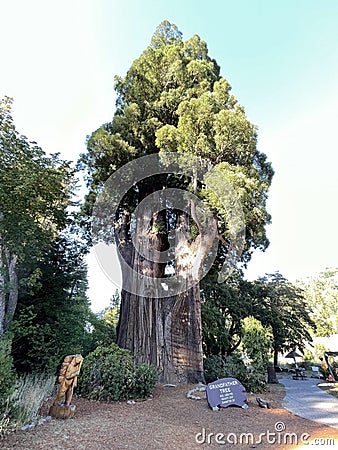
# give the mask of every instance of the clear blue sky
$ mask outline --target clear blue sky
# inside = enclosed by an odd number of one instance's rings
[[[221,73],[232,85],[234,95],[245,108],[249,119],[259,127],[259,149],[267,154],[276,172],[268,204],[273,223],[267,228],[271,244],[266,253],[255,255],[249,266],[248,277],[252,278],[278,270],[290,280],[311,275],[328,267],[337,267],[337,204],[338,184],[337,180],[338,152],[337,136],[338,96],[338,1],[290,0],[277,1],[265,0],[171,1],[61,0],[56,2],[47,0],[0,0],[0,33],[1,47],[0,94],[14,97],[14,120],[19,130],[35,141],[47,152],[60,151],[63,157],[73,160],[85,149],[85,136],[112,118],[114,109],[113,76],[123,74],[149,43],[156,26],[165,19],[177,24],[185,39],[196,33],[207,42],[210,54],[221,67]],[[115,288],[96,269],[91,258],[90,283],[90,296],[96,305],[104,305]]]

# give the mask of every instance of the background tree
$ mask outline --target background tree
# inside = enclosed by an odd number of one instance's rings
[[[265,248],[268,244],[264,227],[270,218],[265,209],[266,198],[273,172],[264,154],[258,152],[256,129],[246,118],[244,110],[230,93],[230,84],[220,76],[218,64],[209,57],[206,44],[196,35],[185,42],[175,25],[165,21],[157,28],[150,45],[132,65],[124,78],[116,77],[115,88],[117,93],[116,112],[111,123],[105,124],[92,134],[88,140],[87,153],[81,157],[82,167],[87,170],[89,191],[85,209],[87,217],[91,216],[93,203],[107,178],[117,169],[135,158],[161,152],[172,152],[180,155],[187,165],[193,157],[206,159],[215,166],[215,174],[226,178],[235,188],[244,210],[246,229],[246,245],[242,261],[248,261],[253,248]],[[172,270],[188,283],[183,293],[163,299],[146,296],[141,287],[136,294],[122,288],[120,317],[117,340],[120,345],[130,349],[136,361],[155,364],[161,382],[203,381],[202,347],[199,282],[194,279],[187,280],[188,266],[196,256],[197,247],[201,247],[200,269],[217,233],[223,246],[219,253],[219,264],[228,254],[227,240],[231,234],[227,224],[227,213],[205,182],[174,174],[147,178],[135,184],[125,196],[117,212],[114,237],[106,235],[106,242],[117,241],[122,258],[138,273],[157,278],[169,274],[167,265],[142,256],[132,245],[131,214],[141,201],[153,192],[172,187],[189,190],[211,207],[218,225],[218,232],[203,237],[200,224],[194,213],[196,205],[192,200],[189,211],[184,212],[168,207],[153,215],[149,209],[137,223],[137,234],[150,237],[142,250],[150,252],[152,248],[162,252],[168,248],[170,232],[175,234],[176,248]]]
[[[272,337],[264,341],[270,343],[271,348],[261,352],[258,345],[253,344],[252,348],[256,347],[258,359],[272,352],[274,356],[274,364],[277,365],[278,353],[296,348],[303,349],[306,342],[311,342],[315,324],[304,291],[284,278],[278,273],[270,275],[252,282],[244,280],[240,271],[225,284],[217,284],[217,274],[211,272],[203,279],[201,285],[203,337],[203,346],[206,357],[218,356],[225,360],[237,349],[244,348],[246,340],[243,325],[247,320],[252,329],[257,320],[259,324],[256,331],[263,326],[266,334]]]
[[[37,269],[40,275],[38,282],[30,289],[26,286],[20,288],[18,306],[11,329],[13,336],[12,352],[16,369],[20,372],[43,371],[54,372],[66,354],[82,353],[87,344],[87,337],[86,326],[90,318],[89,300],[86,295],[87,283],[87,271],[81,248],[77,243],[68,236],[55,239],[41,256],[41,261],[37,264]]]
[[[120,295],[117,289],[110,301],[110,305],[100,312],[96,314],[92,312],[90,313],[89,322],[89,330],[86,340],[86,346],[83,352],[84,355],[93,351],[99,346],[108,346],[116,342],[116,331],[119,315]]]
[[[266,377],[272,346],[272,338],[270,330],[263,327],[260,321],[251,316],[250,316],[242,320],[243,335],[241,345],[242,348],[250,362],[251,372],[249,376],[251,379],[251,384],[255,386],[258,391],[260,388],[264,389],[266,384]]]
[[[310,315],[312,319],[316,324],[315,336],[329,336],[338,332],[338,269],[328,269],[318,274],[318,276],[299,282],[299,286],[304,290],[304,295],[312,311]]]
[[[226,282],[221,284],[217,282],[217,273],[214,271],[208,274],[202,281],[201,286],[201,301],[203,341],[203,349],[205,356],[210,357],[216,355],[226,359],[226,356],[231,355],[241,344],[243,332],[242,320],[249,316],[252,310],[251,306],[250,285],[238,273]]]
[[[48,156],[33,142],[29,142],[25,136],[21,136],[15,128],[11,114],[11,108],[12,100],[6,96],[0,103],[0,253],[0,335],[7,331],[16,309],[20,282],[32,284],[39,274],[35,270],[37,263],[40,259],[41,253],[58,232],[65,227],[67,220],[66,207],[70,204],[71,188],[73,174],[68,163],[60,160],[57,155]],[[19,278],[18,268],[24,265],[29,262],[30,271],[26,275],[24,280]]]
[[[271,327],[273,338],[274,365],[278,364],[278,352],[304,348],[306,342],[312,342],[311,331],[316,326],[310,316],[310,310],[308,306],[302,290],[298,287],[291,283],[280,274],[276,273],[259,279],[252,284],[253,314],[256,318],[260,320],[264,327]]]

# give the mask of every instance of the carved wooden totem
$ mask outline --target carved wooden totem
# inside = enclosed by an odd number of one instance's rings
[[[75,405],[71,404],[74,389],[77,385],[77,378],[79,374],[83,360],[83,357],[79,354],[71,355],[65,357],[61,367],[58,379],[59,389],[55,400],[52,407],[50,409],[49,413],[52,417],[61,418],[68,418],[73,417],[76,409]]]

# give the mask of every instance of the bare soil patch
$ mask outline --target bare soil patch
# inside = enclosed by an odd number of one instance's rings
[[[271,385],[269,392],[259,395],[271,403],[273,409],[264,409],[259,407],[256,401],[256,395],[248,394],[248,409],[229,407],[216,412],[210,409],[205,398],[194,400],[186,398],[187,391],[195,386],[180,385],[175,387],[156,386],[153,398],[130,405],[125,402],[109,403],[89,401],[81,398],[73,398],[77,408],[74,419],[52,421],[29,431],[19,431],[2,439],[0,448],[4,449],[55,450],[59,449],[86,450],[130,449],[145,450],[173,449],[178,450],[209,448],[237,449],[242,448],[254,448],[267,449],[274,448],[289,449],[310,448],[301,443],[301,435],[306,432],[309,436],[307,442],[317,439],[338,445],[338,430],[298,417],[282,408],[282,400],[285,394],[283,385]],[[269,443],[265,435],[260,438],[261,433],[275,433],[275,441],[271,442],[274,438],[271,434]],[[294,433],[291,444],[286,434]],[[49,404],[45,404],[43,413],[47,415]],[[250,433],[246,439],[242,433]],[[316,448],[327,448],[321,445]]]

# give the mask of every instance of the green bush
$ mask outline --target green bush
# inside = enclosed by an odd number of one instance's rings
[[[260,365],[256,363],[253,367],[253,370],[250,372],[248,372],[247,376],[244,382],[243,383],[246,388],[247,391],[254,392],[262,392],[267,390],[268,386],[267,387],[266,374],[266,366],[264,365]]]
[[[247,377],[247,370],[241,356],[239,352],[234,352],[231,356],[227,356],[225,361],[221,356],[214,355],[204,360],[204,373],[207,384],[208,383],[224,377],[232,377],[237,379],[244,384],[243,382]]]
[[[247,390],[254,392],[265,391],[267,388],[267,384],[266,377],[272,343],[272,336],[271,331],[266,329],[262,326],[261,322],[253,317],[246,317],[242,322],[243,337],[242,338],[242,349],[249,359],[250,363],[250,368],[245,384]]]
[[[231,356],[227,357],[226,362],[226,372],[228,377],[232,377],[237,378],[244,386],[246,381],[247,375],[247,368],[243,360],[243,358],[240,352],[236,351]]]
[[[11,354],[11,341],[10,336],[4,335],[0,337],[0,413],[3,413],[6,406],[7,400],[9,396],[13,393],[15,388],[16,378],[15,373],[13,367],[13,360]]]
[[[99,346],[84,359],[79,379],[77,392],[81,395],[90,399],[97,400],[116,401],[124,399],[141,398],[145,398],[151,394],[157,380],[156,370],[153,366],[141,365],[137,365],[134,367],[132,358],[128,350],[121,348],[114,343],[107,347]]]
[[[204,374],[206,382],[207,383],[209,383],[222,378],[226,377],[226,366],[225,362],[223,358],[217,355],[213,355],[210,357],[205,358],[203,362],[204,370]]]
[[[134,387],[134,391],[132,397],[135,398],[146,398],[152,395],[154,387],[157,381],[157,375],[156,368],[152,365],[140,364],[136,366],[134,372],[134,378],[135,382]]]
[[[206,382],[209,383],[218,379],[232,377],[238,379],[249,392],[260,392],[266,390],[266,383],[265,378],[262,377],[262,368],[256,368],[259,370],[249,371],[244,362],[240,352],[234,352],[231,356],[227,356],[225,360],[219,356],[215,355],[204,360],[204,373]]]

